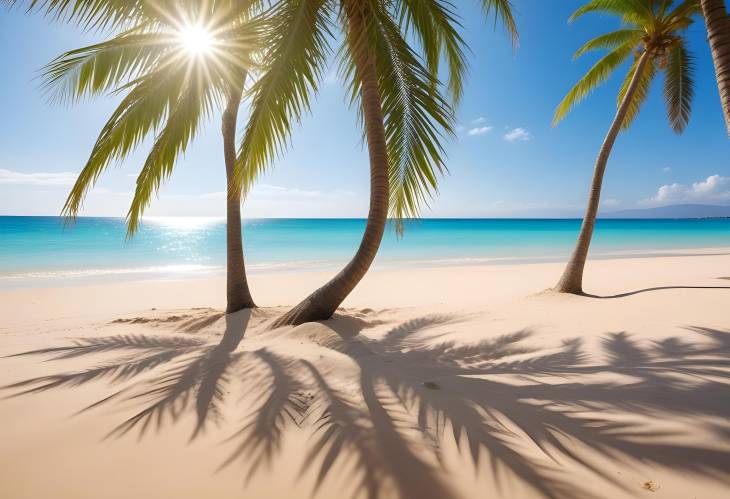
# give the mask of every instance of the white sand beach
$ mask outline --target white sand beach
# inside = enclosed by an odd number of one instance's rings
[[[730,0],[479,0],[176,1],[157,0],[0,0],[1,109],[0,128],[0,499],[730,499]]]
[[[565,296],[543,291],[558,278],[562,264],[454,267],[372,271],[331,321],[267,331],[268,321],[329,276],[318,272],[256,274],[250,283],[261,309],[225,318],[222,279],[130,283],[0,291],[2,326],[0,330],[0,481],[5,498],[243,497],[568,498],[727,498],[730,481],[730,254],[590,261],[585,286],[593,296]]]

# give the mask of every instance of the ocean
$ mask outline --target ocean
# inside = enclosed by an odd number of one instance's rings
[[[59,217],[2,216],[0,220],[0,287],[11,287],[125,279],[173,278],[219,274],[225,271],[225,224],[223,219],[193,218],[147,218],[133,239],[125,240],[125,219],[83,217],[68,225]],[[559,261],[567,259],[580,226],[580,220],[560,219],[421,219],[407,222],[403,238],[397,237],[392,227],[388,229],[375,264],[375,268],[440,265],[496,264],[523,262]],[[359,219],[251,219],[244,222],[246,262],[249,272],[297,270],[334,269],[346,262],[356,249],[366,221]],[[598,221],[590,258],[607,258],[630,255],[674,254],[699,248],[730,249],[730,219],[632,220],[603,219]]]

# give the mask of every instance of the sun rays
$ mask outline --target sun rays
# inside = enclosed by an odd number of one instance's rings
[[[200,24],[195,24],[182,27],[177,34],[178,42],[190,57],[202,57],[211,55],[216,45],[217,41],[212,32],[204,26]]]

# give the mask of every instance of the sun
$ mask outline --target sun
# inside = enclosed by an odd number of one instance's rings
[[[215,43],[215,39],[210,31],[204,27],[199,25],[191,25],[182,28],[178,33],[179,41],[184,50],[193,56],[202,56],[210,53],[214,47]]]

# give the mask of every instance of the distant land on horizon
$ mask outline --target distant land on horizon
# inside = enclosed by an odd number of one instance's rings
[[[599,218],[701,218],[725,218],[730,217],[730,205],[679,204],[651,208],[637,209],[629,209],[599,214]]]

